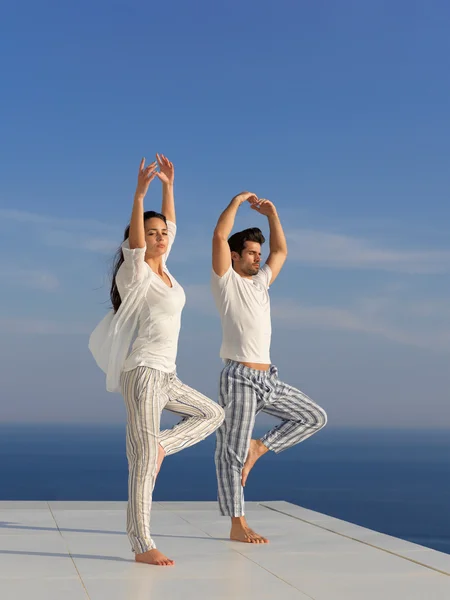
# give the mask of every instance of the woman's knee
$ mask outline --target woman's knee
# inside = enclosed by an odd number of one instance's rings
[[[217,428],[224,422],[225,418],[225,412],[223,408],[216,403],[214,401],[214,414],[212,420],[213,418],[214,423]]]
[[[205,404],[202,411],[203,413],[203,418],[207,421],[211,422],[214,428],[218,428],[223,422],[225,418],[225,412],[223,408],[219,404],[214,401],[210,399],[205,397]]]
[[[327,423],[328,419],[327,414],[324,409],[318,406],[317,407],[317,413],[318,411],[317,420],[317,426],[316,424],[317,430],[318,430],[322,429]]]

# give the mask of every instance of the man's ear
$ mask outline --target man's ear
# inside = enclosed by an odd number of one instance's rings
[[[233,251],[231,253],[231,257],[232,261],[238,260],[240,259],[240,255],[237,252]]]

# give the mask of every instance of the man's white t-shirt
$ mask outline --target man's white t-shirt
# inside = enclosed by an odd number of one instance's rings
[[[237,274],[231,266],[223,276],[219,277],[213,270],[211,284],[214,299],[221,318],[223,335],[220,355],[221,359],[229,359],[240,362],[249,362],[270,364],[271,321],[270,310],[269,286],[272,276],[272,271],[266,263],[260,270],[258,274],[250,278],[244,278]]]

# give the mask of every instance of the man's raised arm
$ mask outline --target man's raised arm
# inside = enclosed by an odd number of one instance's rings
[[[286,239],[284,233],[275,205],[267,199],[260,199],[259,201],[252,204],[252,208],[261,214],[267,216],[269,224],[270,234],[270,253],[266,262],[272,271],[272,276],[270,284],[274,282],[285,262],[288,252]]]
[[[257,197],[252,192],[242,192],[233,198],[228,206],[220,216],[214,231],[213,239],[212,262],[214,271],[220,278],[227,272],[231,264],[231,255],[228,243],[228,238],[233,228],[236,215],[240,205],[247,201],[252,203],[257,201]]]

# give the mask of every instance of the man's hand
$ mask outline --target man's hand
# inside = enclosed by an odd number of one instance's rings
[[[156,176],[160,179],[163,184],[173,185],[174,179],[174,165],[164,155],[156,154],[157,161],[159,166],[159,172],[156,172]]]
[[[257,197],[254,193],[245,191],[235,196],[232,200],[232,202],[237,201],[241,204],[242,204],[247,201],[252,205],[258,201]]]
[[[271,216],[275,216],[277,213],[275,205],[270,201],[263,198],[251,203],[251,208],[256,211],[263,215],[268,217]]]

